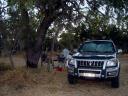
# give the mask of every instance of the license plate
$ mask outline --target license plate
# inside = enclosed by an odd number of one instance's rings
[[[100,74],[88,73],[80,73],[80,76],[87,77],[100,77]]]

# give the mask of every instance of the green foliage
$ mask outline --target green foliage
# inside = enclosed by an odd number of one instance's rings
[[[68,33],[62,33],[60,37],[61,38],[59,42],[59,44],[60,44],[62,48],[67,48],[73,50],[71,49],[77,48],[78,44],[79,44],[79,40],[76,40],[75,35],[76,34],[74,34],[70,32]]]
[[[128,33],[128,15],[127,17],[128,11],[128,0],[7,0],[8,7],[7,8],[7,12],[5,11],[9,18],[6,19],[6,23],[2,25],[5,25],[7,30],[6,34],[4,33],[6,38],[15,38],[17,34],[19,34],[17,38],[21,40],[24,44],[23,43],[24,47],[28,39],[33,43],[35,43],[37,39],[38,34],[37,31],[41,23],[44,19],[46,17],[53,18],[53,24],[50,28],[50,25],[49,28],[51,31],[47,30],[46,35],[47,39],[46,42],[46,46],[50,46],[52,42],[55,33],[60,34],[61,34],[59,43],[62,47],[66,47],[71,49],[75,46],[76,46],[85,39],[92,38],[96,36],[100,37],[100,38],[105,35],[107,38],[112,39],[116,42],[120,44],[119,45],[126,40]],[[64,30],[65,28],[67,33],[62,33],[63,28]],[[26,18],[26,15],[28,15],[28,18]],[[123,33],[125,30],[125,36]],[[28,30],[31,31],[32,32],[28,32]],[[26,31],[25,29],[29,28]],[[86,4],[83,6],[81,5]],[[58,38],[58,36],[55,37]]]

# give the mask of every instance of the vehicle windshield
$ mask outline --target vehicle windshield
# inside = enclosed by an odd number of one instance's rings
[[[79,49],[80,52],[91,52],[104,53],[114,53],[115,51],[115,50],[114,46],[112,42],[104,41],[92,41],[88,42],[85,42]]]

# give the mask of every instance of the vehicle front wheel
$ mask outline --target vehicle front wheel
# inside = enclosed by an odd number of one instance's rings
[[[119,88],[119,77],[117,77],[111,80],[111,84],[112,88]]]
[[[77,82],[77,78],[73,77],[75,76],[69,75],[68,76],[68,80],[69,84],[76,84]]]

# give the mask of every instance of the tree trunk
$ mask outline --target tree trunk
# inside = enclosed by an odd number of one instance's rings
[[[48,17],[44,17],[44,18],[39,27],[37,31],[37,36],[36,41],[34,45],[34,46],[28,48],[26,53],[27,61],[26,60],[27,67],[36,68],[38,67],[38,62],[41,55],[42,47],[42,45],[45,39],[45,36],[49,27],[53,21],[53,18]]]
[[[14,69],[15,68],[14,63],[11,52],[9,55],[9,57],[10,63],[12,68]]]
[[[39,67],[37,66],[38,64],[38,62],[41,54],[43,42],[44,42],[46,33],[47,33],[47,30],[55,18],[55,17],[52,16],[54,15],[47,15],[46,13],[46,15],[40,24],[37,30],[37,37],[35,41],[33,43],[31,36],[32,32],[31,34],[32,30],[31,32],[31,26],[29,25],[30,21],[29,18],[30,20],[28,13],[28,12],[25,6],[23,6],[25,5],[21,3],[21,5],[20,5],[22,10],[21,11],[22,20],[23,24],[23,32],[27,33],[26,49],[26,63],[27,67],[35,68]]]

